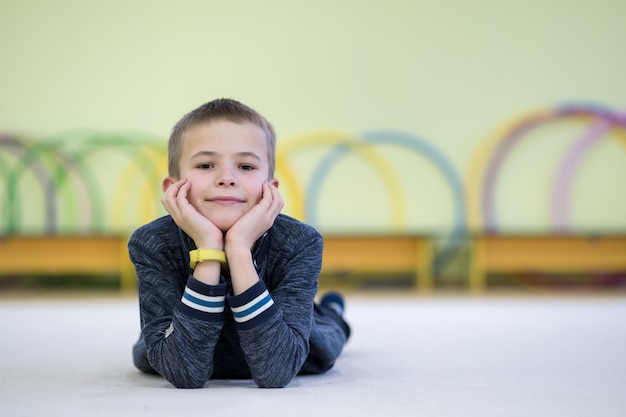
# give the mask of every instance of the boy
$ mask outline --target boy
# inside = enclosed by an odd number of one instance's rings
[[[169,141],[168,154],[169,176],[164,179],[162,203],[169,214],[138,229],[129,240],[129,253],[137,274],[140,310],[141,336],[133,348],[134,365],[142,371],[159,373],[179,388],[201,388],[212,378],[236,379],[252,378],[259,387],[285,387],[298,373],[323,373],[332,367],[350,334],[350,328],[343,319],[343,298],[335,292],[325,295],[319,305],[314,303],[321,263],[323,243],[321,235],[311,227],[280,213],[283,203],[274,174],[275,164],[275,134],[269,122],[254,110],[234,100],[218,99],[203,105],[184,116],[174,127]]]

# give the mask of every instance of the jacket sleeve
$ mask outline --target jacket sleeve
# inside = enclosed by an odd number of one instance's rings
[[[317,289],[323,243],[321,236],[317,234],[299,242],[268,271],[272,282],[278,283],[270,292],[262,280],[241,295],[228,297],[228,302],[233,313],[242,348],[254,380],[259,387],[285,387],[300,370],[309,353],[309,339],[313,317],[313,303]]]
[[[225,302],[226,284],[221,284],[214,286],[205,285],[191,276],[185,264],[188,260],[179,245],[171,245],[164,239],[139,229],[129,240],[129,253],[135,268],[137,277],[142,336],[146,344],[147,358],[153,368],[175,386],[181,388],[200,388],[207,382],[213,372],[213,352],[223,325],[223,314]]]

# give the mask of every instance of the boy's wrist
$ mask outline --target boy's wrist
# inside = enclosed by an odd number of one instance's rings
[[[194,240],[194,244],[195,243],[197,248],[209,249],[216,250],[224,250],[224,246],[223,239],[220,237],[219,239],[211,238]]]
[[[199,262],[204,262],[211,261],[218,262],[224,264],[226,263],[226,256],[224,251],[220,250],[216,250],[203,248],[198,248],[200,249],[193,250],[189,252],[190,260],[190,266],[193,270]]]
[[[244,255],[246,256],[249,255],[251,256],[251,248],[246,245],[233,242],[227,242],[224,246],[224,252],[227,254],[225,255],[234,257]]]
[[[219,284],[220,280],[220,275],[221,263],[216,261],[208,262],[198,262],[194,267],[193,274],[192,274],[195,279],[207,285],[215,285]]]

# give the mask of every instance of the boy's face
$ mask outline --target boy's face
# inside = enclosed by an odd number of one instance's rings
[[[269,169],[267,141],[264,131],[259,127],[249,122],[237,123],[225,120],[215,120],[195,126],[184,134],[180,163],[180,175],[191,183],[191,188],[187,196],[189,203],[199,212],[224,232],[229,230],[238,220],[260,201],[262,194],[262,185],[268,181],[278,187],[277,179],[269,179]],[[165,179],[164,190],[169,180]],[[169,181],[176,181],[170,177]]]

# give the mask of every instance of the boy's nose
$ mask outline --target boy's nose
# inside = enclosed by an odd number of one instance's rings
[[[233,186],[236,184],[234,180],[232,179],[221,179],[218,183],[219,186]]]
[[[220,176],[218,177],[217,182],[219,186],[235,186],[236,184],[236,180],[233,174],[229,172],[222,172]]]

